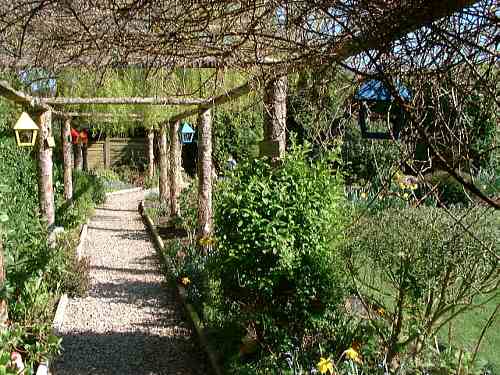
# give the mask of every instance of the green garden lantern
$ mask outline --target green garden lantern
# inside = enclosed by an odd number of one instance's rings
[[[26,112],[23,112],[14,127],[15,134],[16,138],[16,142],[19,147],[31,147],[35,145],[37,135],[39,129],[35,122],[31,118]]]
[[[193,142],[195,131],[187,122],[184,122],[180,130],[180,139],[182,144],[189,144]]]
[[[359,104],[359,112],[358,121],[361,131],[362,137],[370,139],[398,139],[401,131],[404,125],[404,111],[399,105],[394,103],[394,98],[387,87],[379,80],[372,79],[362,83],[360,87],[356,92],[354,98]],[[378,131],[369,131],[367,124],[367,118],[370,113],[373,117],[388,118],[391,126],[389,131],[382,132]],[[406,87],[398,83],[396,88],[400,97],[407,102],[411,101],[411,93]]]

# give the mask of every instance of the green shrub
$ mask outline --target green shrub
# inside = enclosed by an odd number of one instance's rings
[[[9,316],[9,328],[0,330],[0,371],[5,370],[6,360],[10,359],[10,354],[14,349],[23,354],[25,365],[31,370],[35,364],[57,354],[60,347],[60,340],[51,334],[50,322],[53,316],[55,300],[62,282],[58,276],[64,272],[64,265],[59,259],[60,250],[49,248],[46,238],[47,230],[39,219],[36,164],[32,157],[32,150],[18,148],[11,134],[4,135],[0,132],[0,174],[2,178],[0,185],[0,239],[3,243],[6,272],[6,279],[1,291],[1,297],[8,300]],[[0,122],[5,120],[0,112]]]
[[[73,202],[68,202],[64,201],[61,191],[57,196],[56,223],[66,228],[75,228],[84,222],[92,211],[95,205],[103,203],[106,199],[104,183],[98,176],[81,171],[74,171],[73,176]]]
[[[435,172],[428,180],[432,187],[437,186],[438,201],[443,205],[448,206],[457,204],[465,206],[469,205],[471,202],[471,193],[467,191],[463,185],[450,175],[443,171]],[[470,181],[470,177],[466,179]]]
[[[258,143],[262,136],[263,123],[262,112],[257,110],[227,111],[221,107],[214,114],[214,144],[213,157],[215,166],[218,171],[224,171],[227,167],[227,161],[230,155],[238,161],[259,156]]]
[[[288,335],[302,336],[306,330],[316,328],[326,323],[324,319],[342,302],[347,289],[347,281],[342,269],[337,249],[344,226],[342,179],[329,170],[326,161],[309,162],[304,159],[308,149],[296,149],[285,156],[282,165],[273,167],[264,160],[256,160],[241,164],[222,185],[216,196],[215,219],[215,232],[217,244],[210,263],[210,271],[220,283],[221,291],[229,311],[237,315],[243,324],[251,323],[256,325],[260,339],[269,340],[277,329]]]
[[[453,210],[446,212],[441,208],[422,207],[417,209],[388,209],[362,219],[351,233],[350,240],[345,252],[351,274],[355,279],[360,292],[369,302],[382,306],[391,322],[390,334],[383,338],[383,346],[387,348],[389,359],[398,353],[424,350],[427,344],[447,322],[453,319],[459,314],[483,304],[498,295],[497,287],[500,280],[498,271],[499,223],[499,214],[485,209]]]
[[[183,190],[180,195],[179,200],[181,216],[182,216],[183,226],[189,233],[194,233],[196,230],[197,218],[198,196],[197,194],[198,190],[198,179],[193,179],[188,186],[188,187]]]

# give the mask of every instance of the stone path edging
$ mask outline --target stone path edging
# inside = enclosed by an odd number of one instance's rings
[[[217,356],[211,349],[205,336],[200,318],[192,305],[186,300],[187,293],[186,289],[181,285],[176,284],[176,288],[178,297],[181,301],[186,311],[187,315],[195,330],[199,341],[209,360],[210,365],[215,375],[222,375],[223,373],[217,362]],[[165,255],[165,249],[163,241],[159,235],[153,222],[144,209],[144,203],[140,201],[139,208],[139,212],[143,218],[149,230],[158,251],[158,254],[161,260],[170,272],[174,273],[174,267],[169,257]]]

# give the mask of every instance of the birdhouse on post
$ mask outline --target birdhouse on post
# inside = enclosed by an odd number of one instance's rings
[[[180,140],[182,144],[189,144],[193,142],[195,131],[187,122],[184,122],[180,130]]]
[[[401,131],[404,125],[404,111],[398,103],[394,103],[394,97],[386,86],[379,80],[372,79],[362,83],[360,87],[356,92],[353,99],[359,103],[359,112],[358,121],[361,131],[362,137],[370,139],[398,139]],[[369,131],[367,124],[367,118],[378,118],[389,121],[390,125],[387,132]],[[411,93],[406,87],[397,82],[396,89],[400,97],[406,102],[411,101]]]
[[[16,142],[19,147],[31,147],[35,145],[36,139],[39,129],[35,122],[31,118],[26,112],[23,112],[14,127],[15,134],[16,138]]]

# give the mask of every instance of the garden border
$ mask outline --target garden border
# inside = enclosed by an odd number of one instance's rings
[[[186,300],[187,293],[186,289],[182,285],[176,284],[176,293],[183,305],[187,315],[197,334],[199,342],[208,358],[211,367],[214,374],[218,375],[222,375],[223,373],[217,362],[217,357],[208,344],[207,339],[203,331],[203,327],[200,319],[194,307]],[[144,202],[141,201],[138,208],[139,212],[143,219],[151,235],[161,262],[166,266],[169,272],[173,273],[174,268],[172,263],[168,256],[165,255],[165,249],[163,241],[159,235],[151,218],[147,214],[144,209]]]
[[[52,331],[54,335],[60,335],[60,330],[64,322],[65,312],[69,299],[67,293],[63,293],[59,299],[54,317],[52,324]],[[79,238],[79,242],[75,250],[76,254],[77,260],[81,260],[83,256],[83,246],[88,234],[88,226],[90,219],[89,217],[86,222],[82,226],[80,232]],[[51,364],[48,360],[47,362],[41,363],[37,369],[36,375],[48,375],[52,374],[51,369]]]

